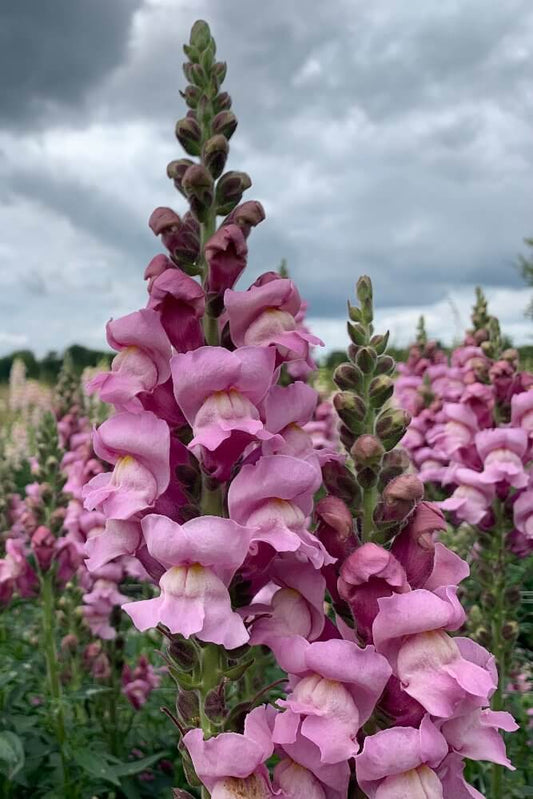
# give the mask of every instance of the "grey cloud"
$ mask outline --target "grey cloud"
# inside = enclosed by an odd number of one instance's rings
[[[130,21],[141,0],[15,0],[2,4],[0,15],[0,121],[5,126],[27,124],[32,125],[43,115],[57,118],[59,109],[79,107],[89,90],[122,61],[128,40]]]

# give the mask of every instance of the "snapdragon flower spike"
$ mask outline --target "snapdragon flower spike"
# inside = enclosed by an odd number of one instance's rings
[[[247,555],[251,534],[249,530],[230,520],[212,516],[199,517],[180,525],[164,516],[149,513],[141,522],[149,555],[166,569],[159,581],[161,592],[159,597],[125,604],[123,608],[130,616],[139,630],[156,627],[159,622],[167,626],[171,633],[179,633],[187,638],[194,634],[201,640],[223,645],[230,650],[247,643],[249,635],[239,615],[232,611],[228,585]]]
[[[114,358],[110,372],[100,373],[86,384],[88,392],[98,391],[101,401],[111,403],[122,410],[134,410],[141,407],[140,402],[134,398],[140,393],[151,391],[170,377],[170,364],[171,346],[157,313],[149,309],[141,309],[116,320],[109,321],[106,328],[108,344],[120,353]]]
[[[276,552],[298,552],[317,568],[334,562],[318,539],[307,530],[308,518],[312,510],[314,494],[321,484],[321,476],[315,466],[310,463],[285,455],[262,456],[256,463],[243,466],[230,485],[228,496],[229,517],[253,530],[252,541],[267,544]]]
[[[201,729],[189,730],[183,737],[183,742],[191,758],[197,775],[209,791],[212,799],[229,799],[240,796],[244,799],[269,799],[274,796],[264,762],[272,755],[274,749],[268,717],[269,709],[265,706],[260,706],[251,711],[245,719],[243,734],[228,732],[220,734],[205,740]]]
[[[443,785],[436,771],[449,752],[446,740],[429,718],[425,715],[418,729],[410,727],[398,727],[381,731],[365,739],[362,752],[355,759],[358,784],[369,799],[442,799],[449,794],[444,793]]]
[[[93,440],[94,450],[99,457],[115,466],[113,471],[95,475],[83,489],[84,507],[89,510],[100,509],[108,518],[127,519],[140,511],[153,506],[156,500],[168,488],[170,477],[170,432],[167,424],[148,411],[142,411],[138,413],[121,412],[110,418],[94,431]]]
[[[193,430],[193,438],[189,445],[192,450],[201,453],[203,459],[215,465],[215,475],[227,480],[231,468],[251,441],[271,438],[273,434],[265,429],[258,407],[272,384],[274,371],[274,351],[268,348],[244,347],[232,353],[222,347],[202,347],[194,351],[174,356],[171,361],[172,373],[176,400]],[[211,455],[206,459],[206,451]]]
[[[185,352],[196,349],[204,344],[204,337],[202,329],[201,320],[205,311],[205,296],[203,288],[192,278],[175,267],[170,267],[151,279],[148,307],[160,315],[161,323],[171,343],[178,352]]]
[[[354,756],[360,750],[356,734],[370,716],[391,674],[391,669],[386,659],[371,646],[362,649],[354,643],[344,640],[332,640],[309,643],[302,637],[274,639],[274,651],[278,662],[291,676],[291,691],[287,698],[278,700],[278,705],[286,709],[275,718],[273,740],[282,745],[296,743],[298,733],[319,747],[321,763],[328,764],[340,763]]]
[[[314,369],[314,363],[310,357],[310,346],[317,345],[323,346],[323,341],[297,327],[296,318],[301,306],[301,298],[292,280],[277,277],[261,285],[253,285],[246,291],[225,291],[224,302],[227,313],[231,338],[236,346],[250,345],[261,346],[276,345],[279,362],[301,360]]]
[[[475,444],[483,463],[483,472],[480,478],[481,481],[491,484],[505,483],[516,488],[523,488],[527,486],[529,478],[525,468],[525,463],[528,453],[529,444],[527,431],[522,428],[499,428],[491,430],[485,430],[477,434],[475,438]]]
[[[465,614],[456,596],[456,588],[449,586],[432,592],[426,589],[418,589],[405,593],[378,599],[379,611],[373,623],[373,639],[377,650],[387,658],[404,691],[419,702],[434,717],[449,718],[464,708],[468,709],[487,705],[497,683],[493,659],[488,652],[466,638],[449,636],[446,631],[459,629],[465,620]]]

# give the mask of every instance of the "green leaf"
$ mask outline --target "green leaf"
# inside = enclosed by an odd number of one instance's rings
[[[118,777],[124,777],[136,775],[140,772],[145,770],[157,762],[166,755],[169,755],[166,751],[162,751],[141,759],[111,767],[113,772]]]
[[[115,771],[115,767],[109,765],[103,754],[83,750],[79,750],[74,753],[74,760],[89,774],[94,777],[110,782],[120,788],[120,781]]]
[[[0,732],[0,771],[5,774],[11,779],[20,771],[24,764],[24,751],[21,739],[14,733],[10,731]]]

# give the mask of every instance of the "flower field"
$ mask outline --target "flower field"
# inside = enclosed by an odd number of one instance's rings
[[[533,374],[505,337],[480,288],[473,299],[471,326],[451,351],[428,338],[422,318],[403,362],[391,357],[388,332],[375,329],[372,280],[354,273],[355,295],[349,298],[345,360],[328,371],[316,336],[306,323],[306,305],[286,268],[265,272],[249,286],[245,271],[256,225],[269,225],[260,202],[242,198],[252,183],[246,172],[224,170],[237,122],[209,26],[195,22],[184,55],[186,115],[176,123],[176,137],[186,154],[166,166],[185,212],[157,207],[148,221],[161,249],[146,266],[147,304],[107,323],[106,334],[113,361],[81,372],[68,356],[54,385],[29,379],[23,361],[15,360],[0,396],[0,652],[0,785],[4,799],[140,799],[145,797],[241,799],[465,799],[533,796],[532,724]]]

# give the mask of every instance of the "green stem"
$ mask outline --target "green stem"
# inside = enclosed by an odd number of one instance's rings
[[[379,497],[379,493],[376,485],[369,487],[362,487],[362,508],[363,514],[362,518],[361,535],[363,543],[372,540],[373,533],[375,533],[374,514]],[[369,397],[369,387],[372,379],[372,375],[365,375],[363,386],[361,391],[361,395],[366,405],[367,409],[364,426],[365,426],[364,432],[373,435],[375,431],[375,420],[376,414],[375,410],[371,407]]]
[[[53,574],[49,571],[41,576],[41,593],[43,613],[43,645],[46,662],[48,690],[51,700],[52,719],[58,745],[63,774],[64,792],[65,797],[71,796],[69,782],[67,761],[64,749],[66,737],[62,698],[62,689],[57,664],[58,660],[55,639],[55,607],[53,585]]]
[[[502,504],[498,499],[495,505],[496,525],[492,541],[491,564],[492,597],[494,604],[492,616],[492,650],[495,657],[498,670],[498,684],[491,703],[493,710],[498,711],[502,710],[504,706],[504,689],[507,677],[509,646],[503,635],[503,629],[506,622],[506,598],[505,600],[507,555],[506,544],[506,533],[504,521],[504,509]],[[503,766],[493,763],[492,770],[492,799],[501,799],[504,788],[504,775]]]
[[[202,684],[200,689],[200,718],[202,730],[208,738],[217,732],[216,728],[205,713],[204,704],[208,693],[218,685],[220,678],[219,670],[220,664],[220,660],[219,647],[215,644],[207,644],[203,650],[201,663],[202,675]]]

